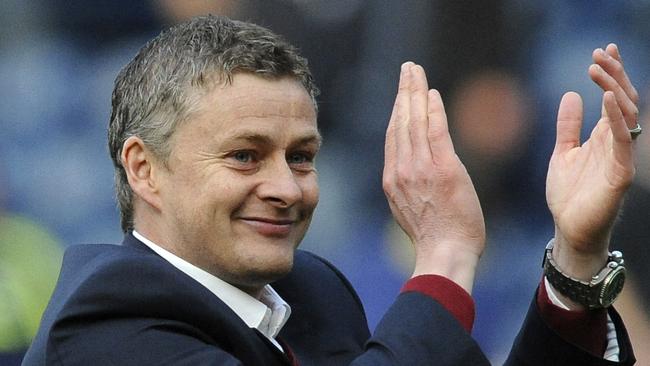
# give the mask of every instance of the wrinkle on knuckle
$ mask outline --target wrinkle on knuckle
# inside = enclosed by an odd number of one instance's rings
[[[386,196],[389,202],[393,202],[395,200],[396,196],[395,190],[391,187],[386,187],[385,185],[384,189],[384,193]]]
[[[439,126],[429,126],[429,128],[427,132],[427,137],[431,140],[437,140],[441,139],[446,135],[447,131],[447,129]]]
[[[398,116],[397,120],[396,121],[395,131],[400,131],[404,129],[408,129],[408,128],[411,123],[409,117],[405,116]]]
[[[629,120],[633,123],[638,123],[638,118],[639,112],[637,108],[635,108],[630,112],[625,114],[625,120]]]
[[[639,100],[639,96],[637,91],[634,89],[633,89],[629,97],[635,105],[638,104]],[[638,115],[638,111],[637,109],[637,113]]]
[[[413,177],[412,172],[410,168],[406,168],[402,166],[398,166],[397,171],[395,185],[400,188],[405,188],[409,186],[413,183]]]
[[[444,109],[439,105],[435,103],[433,104],[430,103],[428,107],[428,114],[430,119],[443,113],[444,113]]]
[[[623,122],[628,123],[632,123],[636,124],[638,121],[638,110],[635,110],[635,108],[631,110],[626,110],[622,111],[622,118]],[[613,122],[620,119],[618,118],[611,118],[612,122]]]
[[[624,68],[622,64],[620,62],[616,61],[612,63],[611,67],[612,73],[616,75],[620,75],[624,74]]]
[[[414,171],[413,178],[413,182],[419,185],[424,186],[428,186],[432,183],[434,174],[432,174],[431,167],[418,164]]]
[[[414,114],[411,119],[410,119],[413,125],[419,125],[425,123],[429,122],[428,121],[426,116],[421,114]]]

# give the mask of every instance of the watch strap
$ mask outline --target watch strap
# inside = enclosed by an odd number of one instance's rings
[[[608,307],[618,295],[622,289],[622,282],[624,282],[625,269],[623,266],[624,261],[621,253],[617,251],[610,253],[608,260],[603,269],[596,274],[590,281],[585,281],[571,277],[562,271],[557,265],[553,258],[552,253],[554,243],[554,239],[547,244],[543,262],[544,273],[548,281],[556,290],[574,301],[583,305],[590,309],[594,309]],[[611,280],[616,274],[619,280],[612,284]]]

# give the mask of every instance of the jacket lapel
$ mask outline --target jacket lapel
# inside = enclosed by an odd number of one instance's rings
[[[179,272],[190,280],[191,284],[198,296],[202,298],[203,302],[207,301],[210,305],[207,311],[211,316],[203,318],[201,323],[205,325],[203,331],[214,336],[215,340],[223,337],[224,332],[228,332],[229,336],[237,347],[247,350],[247,356],[234,354],[246,364],[255,364],[262,360],[265,365],[293,365],[287,356],[274,345],[262,334],[258,330],[250,328],[221,299],[192,278],[165,261],[174,270]],[[143,251],[160,258],[154,251],[135,237],[130,230],[123,239],[122,245],[128,247]],[[247,344],[242,345],[242,341]],[[221,347],[221,343],[216,345]]]

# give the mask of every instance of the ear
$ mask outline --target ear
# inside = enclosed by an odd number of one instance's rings
[[[124,142],[121,155],[122,164],[126,172],[129,185],[137,198],[141,199],[150,205],[159,210],[161,209],[161,202],[159,192],[158,171],[160,168],[158,161],[140,138],[135,136],[131,136]]]

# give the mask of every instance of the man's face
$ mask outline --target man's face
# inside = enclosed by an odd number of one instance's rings
[[[250,292],[287,274],[291,270],[295,250],[307,230],[319,196],[319,192],[314,160],[320,144],[315,111],[309,94],[299,82],[291,78],[271,80],[249,74],[242,73],[234,75],[232,85],[221,85],[202,98],[199,112],[180,126],[171,138],[172,149],[167,166],[159,169],[160,193],[162,204],[162,224],[157,230],[164,233],[160,240],[163,245],[181,257],[232,284]]]

